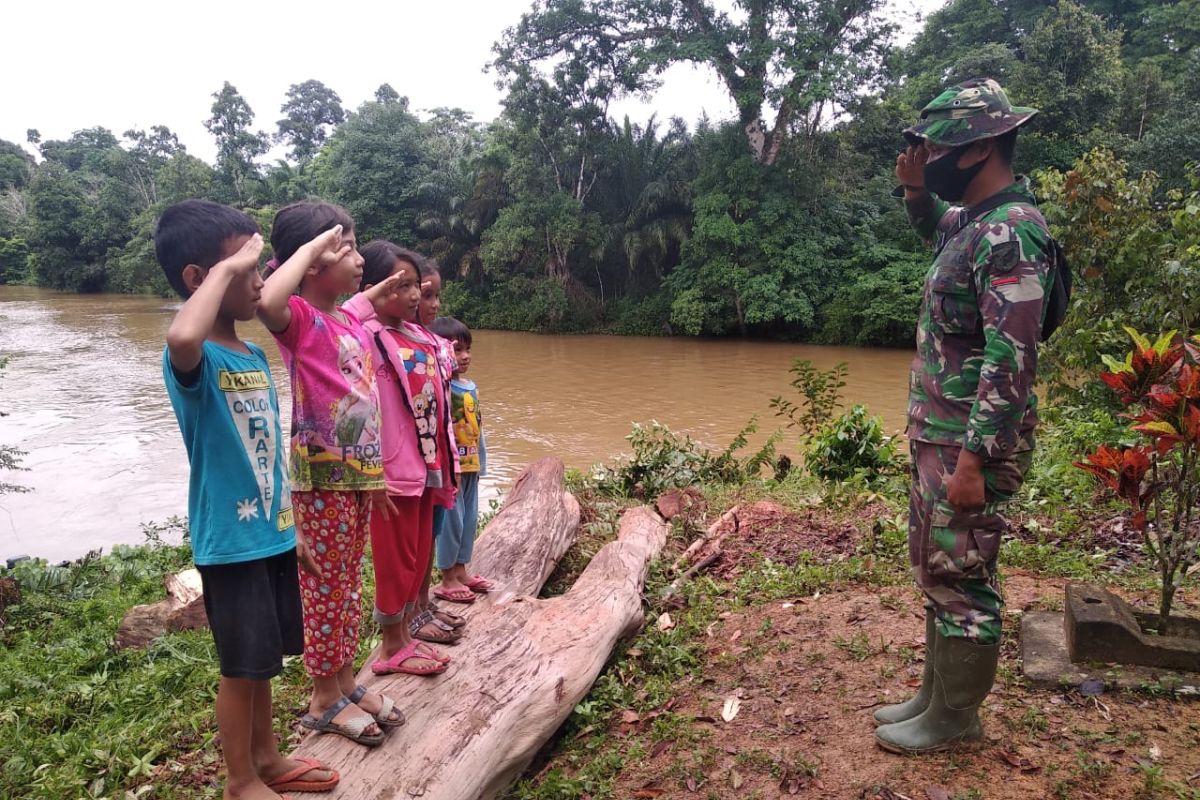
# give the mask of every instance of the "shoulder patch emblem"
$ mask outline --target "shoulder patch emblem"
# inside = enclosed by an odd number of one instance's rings
[[[993,245],[989,254],[989,264],[993,273],[1006,273],[1013,269],[1019,262],[1021,257],[1020,242],[1014,240]]]

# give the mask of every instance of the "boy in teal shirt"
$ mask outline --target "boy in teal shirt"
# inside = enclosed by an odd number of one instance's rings
[[[234,323],[254,319],[263,283],[257,269],[263,243],[255,222],[242,212],[210,201],[188,200],[166,209],[158,223],[154,237],[157,257],[170,285],[186,300],[169,327],[163,359],[164,380],[187,449],[190,467],[189,526],[195,563],[202,577],[205,607],[218,654],[222,675],[216,703],[217,723],[228,772],[224,800],[271,800],[285,791],[324,791],[337,785],[338,774],[312,759],[288,760],[279,751],[273,730],[270,679],[281,672],[283,655],[302,653],[303,632],[297,563],[312,571],[317,565],[295,536],[275,388],[263,350],[238,338]]]

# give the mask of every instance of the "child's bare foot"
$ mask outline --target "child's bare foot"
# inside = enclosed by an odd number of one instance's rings
[[[383,695],[367,690],[356,701],[359,707],[377,719],[385,706],[385,699]],[[388,713],[384,719],[395,725],[403,724],[404,716],[393,704],[388,704]]]
[[[433,589],[433,594],[436,598],[452,602],[467,604],[475,602],[475,593],[468,587],[454,578],[452,573],[447,573],[444,577],[442,583]]]

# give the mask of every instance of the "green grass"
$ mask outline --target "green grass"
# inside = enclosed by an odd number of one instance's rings
[[[209,631],[178,632],[161,637],[143,650],[116,650],[112,645],[119,621],[130,606],[164,598],[163,574],[191,566],[189,548],[162,546],[154,529],[146,547],[114,546],[111,556],[86,558],[68,569],[27,562],[11,573],[22,585],[23,601],[5,609],[6,625],[0,629],[0,798],[41,799],[85,798],[126,800],[149,796],[161,800],[221,797],[214,775],[220,758],[215,738],[214,703],[220,672]],[[308,681],[299,657],[287,659],[283,676],[274,682],[277,730],[286,743],[289,735],[285,722],[296,717],[308,697]],[[364,635],[359,656],[365,655],[375,640]]]

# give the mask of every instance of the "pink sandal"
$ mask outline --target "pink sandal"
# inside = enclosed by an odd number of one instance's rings
[[[473,590],[468,588],[460,589],[448,590],[438,587],[433,590],[432,594],[436,597],[443,600],[464,604],[469,604],[475,602],[475,594]]]
[[[418,642],[412,640],[409,644],[399,650],[388,659],[375,661],[371,666],[372,672],[377,675],[384,675],[398,673],[416,675],[432,675],[444,672],[447,668],[448,658],[444,661],[420,651],[420,646]],[[437,661],[437,666],[420,668],[421,667],[407,667],[403,663],[414,658]]]
[[[416,648],[418,657],[431,659],[447,665],[451,660],[451,656],[447,655],[431,645],[421,641],[413,640],[413,644]]]
[[[480,575],[475,575],[463,583],[473,592],[483,594],[487,593],[495,589],[496,584],[488,579]]]

